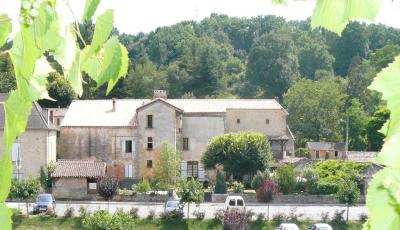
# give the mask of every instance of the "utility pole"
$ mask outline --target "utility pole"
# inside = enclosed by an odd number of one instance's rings
[[[348,151],[349,137],[349,117],[347,114],[346,125],[346,135],[345,150],[345,154],[344,159],[347,159],[348,155]]]

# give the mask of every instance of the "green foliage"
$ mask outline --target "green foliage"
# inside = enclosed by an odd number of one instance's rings
[[[181,153],[177,151],[171,146],[166,143],[162,143],[160,150],[160,156],[153,166],[152,179],[158,183],[161,189],[166,189],[171,188],[176,185],[177,179],[180,175]]]
[[[246,132],[228,133],[213,138],[208,145],[206,150],[202,157],[202,162],[206,169],[213,169],[218,164],[224,165],[224,171],[228,173],[228,175],[234,175],[241,176],[247,174],[253,174],[260,170],[262,171],[269,168],[272,158],[271,147],[267,137],[263,134],[255,132]]]
[[[92,215],[86,215],[81,219],[83,229],[97,230],[116,229],[124,229],[128,227],[131,223],[133,219],[131,217],[128,213],[123,212],[123,210],[118,210],[112,215],[109,214],[108,210],[100,210],[93,213],[95,214]]]
[[[311,158],[311,154],[309,150],[307,149],[309,148],[296,148],[295,153],[295,157],[302,157]]]
[[[339,184],[338,189],[336,196],[340,202],[348,205],[351,206],[355,205],[358,201],[360,197],[360,190],[358,187],[357,183],[351,180],[344,180]]]
[[[68,107],[72,101],[72,100],[76,99],[76,95],[72,88],[66,79],[64,78],[59,74],[55,72],[48,74],[47,81],[48,79],[47,88],[50,97],[54,99],[55,100],[40,100],[39,103],[42,107],[47,108],[55,108],[59,107],[64,108]]]
[[[202,183],[193,178],[189,178],[191,179],[185,180],[183,179],[179,181],[177,190],[177,194],[180,198],[180,203],[182,204],[186,204],[187,202],[188,208],[187,216],[189,219],[189,212],[190,214],[189,206],[190,208],[190,203],[194,203],[198,204],[202,202],[204,198],[204,191]]]
[[[83,15],[83,20],[87,20],[91,19],[91,18],[94,14],[100,2],[100,0],[86,0],[85,7]]]
[[[140,193],[146,193],[150,191],[151,189],[151,187],[149,181],[145,176],[142,181],[142,182],[139,183],[135,185],[132,185],[132,190]]]
[[[218,171],[216,176],[216,180],[215,191],[213,191],[217,194],[226,194],[227,192],[227,185],[225,180],[225,176],[226,177],[224,172]]]
[[[245,188],[243,184],[243,183],[235,181],[232,185],[232,189],[234,193],[243,193],[243,192]]]
[[[342,91],[342,86],[333,80],[327,79],[317,81],[307,80],[300,80],[292,87],[288,91],[284,96],[284,103],[290,115],[288,118],[289,125],[294,131],[298,143],[303,144],[308,140],[321,141],[339,141],[342,139],[343,127],[343,123],[341,122],[342,114],[340,110],[344,105],[345,96]]]
[[[370,117],[366,128],[367,130],[367,136],[369,147],[367,148],[373,151],[379,151],[382,147],[384,140],[385,135],[378,131],[380,131],[380,130],[387,121],[388,120],[390,115],[390,111],[386,109],[379,109]]]
[[[307,168],[305,168],[302,173],[302,178],[306,179],[305,180],[304,185],[305,192],[309,194],[315,194],[319,193],[318,188],[319,188],[318,185],[319,178],[317,174],[315,172],[313,168],[309,167]]]
[[[290,194],[294,192],[296,188],[297,179],[296,178],[297,176],[292,165],[290,163],[289,165],[280,167],[275,171],[274,175],[274,179],[282,190],[283,194]]]
[[[367,136],[367,132],[368,117],[366,113],[363,108],[363,105],[356,99],[352,99],[348,108],[347,109],[346,114],[349,120],[349,149],[356,151],[364,151],[368,149]]]
[[[10,193],[10,197],[16,199],[22,200],[23,201],[27,201],[36,197],[36,196],[39,192],[40,188],[40,184],[38,179],[30,178],[28,179],[14,180],[13,179]]]
[[[0,47],[4,45],[5,41],[6,42],[10,32],[12,31],[12,25],[11,20],[8,16],[7,14],[0,14]]]
[[[400,54],[400,47],[399,45],[389,44],[375,51],[372,55],[370,59],[371,60],[371,64],[375,69],[376,71],[380,71],[384,68],[385,68],[392,62],[393,62],[395,57]]]
[[[251,187],[255,190],[257,190],[260,186],[265,178],[269,178],[269,171],[267,170],[264,172],[258,171],[254,176],[251,183]]]

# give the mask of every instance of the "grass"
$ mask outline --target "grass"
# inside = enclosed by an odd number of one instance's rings
[[[146,219],[138,219],[136,220],[132,220],[132,229],[142,230],[153,229],[167,230],[171,229],[178,230],[184,230],[188,229],[193,230],[211,229],[212,230],[223,229],[222,223],[220,221],[212,219],[202,220],[198,220],[192,219],[188,220],[184,219],[182,220],[168,220],[156,219],[152,220]],[[35,216],[28,218],[23,215],[17,214],[13,216],[13,229],[26,229],[63,230],[82,229],[80,222],[81,221],[79,217],[64,218],[65,217]],[[250,229],[253,230],[274,230],[278,224],[271,221],[256,221],[251,224]],[[362,224],[358,222],[350,222],[346,224],[331,224],[334,230],[362,230]],[[306,229],[310,226],[311,222],[299,222],[298,224],[300,229]]]

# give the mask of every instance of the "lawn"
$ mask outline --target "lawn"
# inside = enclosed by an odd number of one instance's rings
[[[132,225],[127,228],[130,229],[139,229],[137,230],[158,229],[167,230],[172,229],[181,230],[189,229],[194,230],[207,229],[223,229],[221,222],[217,220],[196,220],[192,219],[188,220],[165,220],[157,219],[153,220],[143,219],[132,220]],[[36,216],[28,218],[22,215],[13,215],[13,229],[49,229],[53,230],[82,229],[79,217],[66,218],[62,217]],[[272,230],[276,228],[277,224],[265,221],[256,221],[251,224],[251,229],[258,230]],[[357,230],[362,229],[362,224],[357,222],[350,222],[352,223],[336,225],[332,224],[332,227],[336,230],[343,230],[347,229],[352,230]],[[298,222],[300,229],[307,229],[311,222]]]

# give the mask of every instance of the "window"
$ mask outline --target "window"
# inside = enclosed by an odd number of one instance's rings
[[[192,177],[194,178],[198,178],[198,161],[188,161],[187,164],[187,176],[188,178]]]
[[[335,157],[336,159],[339,155],[338,151],[335,151]]]
[[[237,202],[237,206],[244,206],[243,201],[244,200],[238,199]]]
[[[147,128],[153,128],[153,115],[147,115]]]
[[[148,137],[147,140],[147,148],[148,150],[152,150],[153,148],[153,138],[152,137]]]
[[[240,125],[240,119],[238,117],[236,121],[238,125],[239,123]]]
[[[57,117],[56,122],[57,126],[60,126],[60,119],[58,118]]]
[[[52,124],[53,122],[53,111],[51,110],[50,112],[49,119]]]
[[[147,168],[152,168],[152,160],[147,160]]]
[[[132,151],[132,140],[125,140],[125,152],[127,153],[131,153]]]
[[[229,206],[235,206],[235,199],[231,199],[230,201],[229,199]]]
[[[320,159],[320,153],[317,149],[316,154],[316,159]]]
[[[189,138],[183,138],[183,150],[189,150]]]
[[[132,178],[132,174],[133,174],[132,164],[126,164],[125,167],[125,177],[128,178]]]
[[[268,125],[270,123],[269,119],[266,119],[266,124]]]

